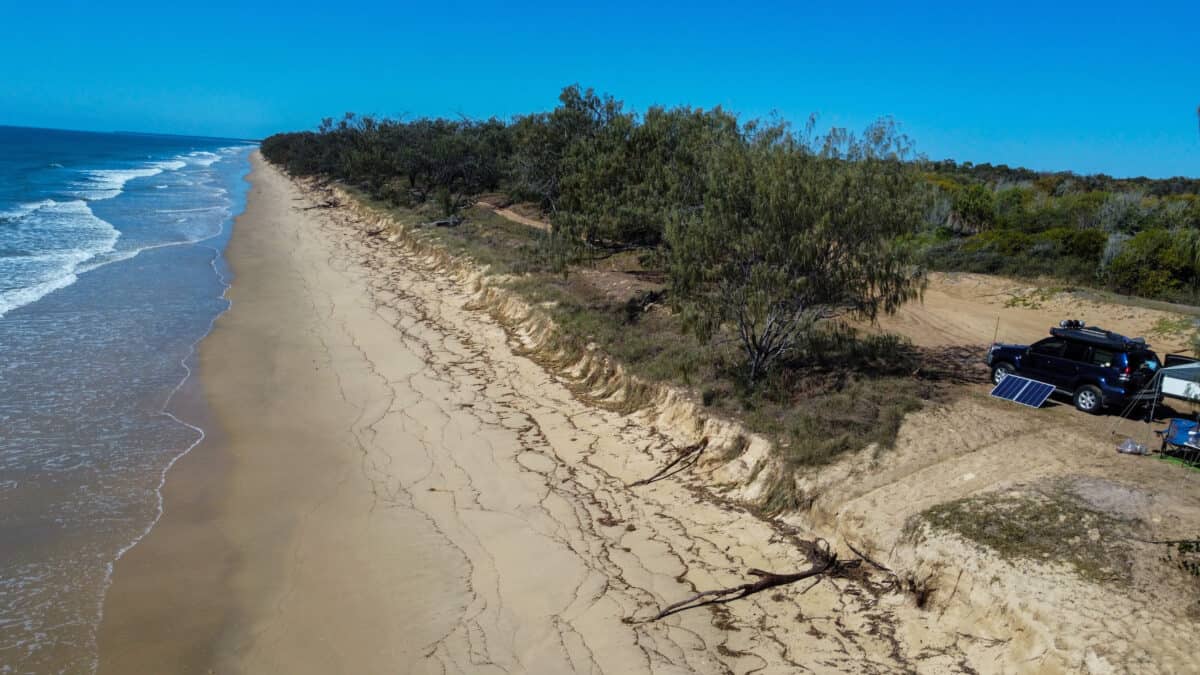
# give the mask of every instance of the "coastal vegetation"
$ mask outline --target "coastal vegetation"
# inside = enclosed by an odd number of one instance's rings
[[[564,89],[556,109],[505,120],[390,119],[348,114],[342,120],[324,119],[316,131],[277,134],[263,141],[263,154],[295,175],[325,176],[357,187],[398,207],[434,203],[446,216],[458,212],[483,192],[502,191],[513,201],[534,203],[554,227],[541,247],[544,261],[560,268],[630,250],[640,251],[665,270],[681,242],[668,236],[698,231],[685,223],[713,218],[719,206],[727,222],[753,216],[750,185],[734,183],[733,167],[742,165],[750,175],[785,181],[806,199],[819,197],[804,191],[819,172],[838,173],[863,164],[836,156],[850,150],[848,134],[840,129],[815,138],[810,125],[800,134],[781,121],[743,120],[723,109],[651,107],[639,116],[615,99],[573,86]],[[871,130],[887,137],[855,140],[861,153],[870,143],[883,143],[872,151],[890,151],[893,162],[873,162],[921,188],[921,217],[897,232],[893,222],[880,230],[901,243],[909,260],[929,269],[1041,277],[1148,298],[1193,303],[1200,297],[1200,179],[1118,178],[920,158],[889,121]],[[878,195],[868,190],[869,208],[910,213],[912,192],[898,191]],[[830,159],[789,166],[780,157]]]
[[[1143,178],[1118,179],[1103,175],[1082,176],[1067,172],[1042,173],[1000,166],[945,161],[925,163],[924,173],[935,194],[918,242],[931,269],[1001,274],[1025,277],[1049,277],[1073,284],[1095,287],[1140,297],[1195,304],[1200,297],[1200,179],[1177,178],[1154,180]]]
[[[692,389],[703,404],[775,439],[783,467],[798,471],[865,447],[890,448],[906,414],[950,391],[943,383],[978,380],[977,353],[919,349],[901,337],[854,329],[920,295],[928,268],[1037,276],[1167,299],[1189,299],[1200,284],[1199,181],[1119,179],[924,160],[891,120],[883,119],[857,134],[836,128],[819,134],[811,121],[800,130],[778,120],[743,120],[723,109],[653,107],[637,115],[613,98],[574,86],[564,89],[554,110],[504,120],[386,119],[348,114],[340,120],[325,119],[316,131],[277,134],[262,142],[263,156],[295,175],[338,182],[409,225],[440,219],[457,226],[427,228],[428,235],[508,276],[510,286],[544,307],[567,333],[614,356],[637,375]],[[786,470],[766,500],[772,510],[804,504]],[[495,207],[519,208],[549,225],[543,228],[519,226],[495,213]]]
[[[670,282],[666,300],[680,312],[688,329],[707,343],[732,326],[745,357],[744,382],[753,387],[774,365],[797,352],[821,322],[848,313],[871,319],[918,295],[924,276],[914,249],[901,238],[915,236],[920,226],[925,192],[908,141],[889,120],[874,124],[860,137],[838,128],[818,137],[811,123],[799,134],[784,122],[741,121],[722,109],[652,108],[643,118],[626,111],[620,101],[572,86],[564,90],[554,111],[520,117],[512,121],[386,120],[348,115],[337,124],[326,118],[317,131],[274,136],[263,142],[263,154],[293,173],[338,179],[394,206],[418,206],[433,201],[445,217],[458,213],[481,193],[502,190],[514,199],[533,202],[546,214],[552,227],[535,247],[539,266],[569,275],[571,265],[586,265],[623,252],[639,251],[643,266],[664,274]]]

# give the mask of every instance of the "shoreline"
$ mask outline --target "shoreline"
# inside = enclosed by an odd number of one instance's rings
[[[222,249],[207,243],[232,234],[222,230],[208,239],[194,242],[190,245],[213,249],[210,265],[223,288],[220,297],[226,307],[213,316],[206,331],[196,340],[182,362],[184,376],[165,398],[160,414],[197,433],[199,437],[163,468],[156,488],[157,514],[140,536],[120,550],[109,566],[105,587],[101,594],[96,633],[97,653],[93,672],[112,672],[105,661],[112,660],[125,664],[130,651],[144,652],[147,644],[161,644],[162,640],[145,640],[165,619],[171,631],[178,630],[178,616],[194,614],[197,595],[184,602],[167,602],[179,612],[159,611],[152,620],[145,618],[145,608],[138,608],[142,596],[153,593],[154,603],[170,597],[176,590],[172,574],[161,567],[166,561],[177,565],[183,556],[173,552],[168,544],[157,539],[147,542],[162,525],[170,503],[172,517],[167,529],[176,530],[186,526],[181,520],[212,521],[220,500],[217,491],[229,474],[229,458],[222,453],[224,435],[205,397],[200,367],[202,346],[233,305],[228,296],[233,284],[233,272],[223,273],[219,261],[228,269],[228,259]],[[219,551],[220,547],[214,537],[207,535],[190,549],[190,555]],[[235,232],[239,213],[230,222],[229,227]],[[251,184],[251,170],[241,180]],[[107,648],[104,644],[114,642],[124,646]],[[190,631],[199,630],[195,624],[185,627]],[[187,533],[191,539],[198,534],[192,529]],[[120,665],[117,671],[124,671],[128,665]]]
[[[233,280],[223,274],[216,263],[223,258],[222,250],[205,242],[221,238],[226,234],[223,230],[209,238],[189,244],[210,249],[214,252],[210,264],[215,276],[223,288],[220,297],[226,304],[225,308],[213,316],[206,331],[193,342],[189,351],[179,362],[184,372],[179,382],[165,397],[160,414],[197,433],[197,438],[163,467],[155,491],[157,498],[157,513],[142,533],[131,542],[120,549],[108,567],[105,586],[101,593],[98,624],[104,621],[103,609],[116,565],[151,533],[165,513],[165,500],[164,493],[168,475],[177,463],[190,454],[210,437],[213,424],[210,413],[203,399],[203,395],[196,370],[193,366],[198,360],[200,345],[211,332],[217,321],[231,306],[226,297]],[[178,244],[166,244],[162,246],[173,246]]]

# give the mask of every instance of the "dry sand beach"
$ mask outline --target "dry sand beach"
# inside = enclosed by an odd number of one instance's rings
[[[551,374],[525,352],[537,335],[507,326],[483,308],[471,280],[347,208],[327,208],[256,155],[247,210],[238,220],[228,254],[235,275],[231,308],[201,346],[200,385],[214,421],[212,437],[175,467],[165,490],[166,514],[152,533],[117,565],[100,638],[102,673],[208,673],[682,673],[1119,671],[1137,664],[1175,671],[1195,668],[1185,644],[1193,622],[1185,601],[1157,598],[1157,612],[1141,610],[1142,600],[1078,581],[1058,569],[1048,576],[979,556],[951,538],[933,536],[922,549],[900,536],[908,515],[946,499],[1083,471],[1098,502],[1117,494],[1104,476],[1139,481],[1146,496],[1122,501],[1147,521],[1170,512],[1169,530],[1182,536],[1200,517],[1192,475],[1155,473],[1162,466],[1116,455],[1096,425],[1062,407],[1049,413],[1066,430],[1013,433],[1020,414],[974,396],[906,421],[895,455],[879,463],[866,452],[829,468],[812,487],[818,498],[809,517],[767,522],[737,504],[753,493],[754,446],[737,460],[640,486],[697,436],[662,409],[626,414],[589,403],[562,372]],[[849,540],[901,574],[897,577],[865,562],[835,578],[782,586],[752,596],[651,620],[661,608],[704,590],[746,583],[752,568],[787,574],[809,567],[803,544],[823,534],[846,560]],[[897,322],[947,320],[924,309]],[[1052,612],[1056,604],[1079,604],[1067,622]],[[1064,444],[1074,453],[1043,460]]]

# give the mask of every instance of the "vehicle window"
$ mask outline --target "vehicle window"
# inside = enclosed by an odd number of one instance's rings
[[[1065,345],[1065,341],[1058,339],[1048,338],[1034,344],[1031,348],[1033,352],[1044,355],[1055,356],[1060,356]]]
[[[1093,365],[1104,367],[1112,367],[1114,363],[1114,352],[1097,348],[1093,348],[1090,361]]]
[[[1157,356],[1152,352],[1147,351],[1130,354],[1130,367],[1136,370],[1146,369],[1152,372],[1156,372],[1160,366]]]
[[[1067,342],[1064,349],[1063,356],[1067,359],[1078,362],[1085,362],[1088,351],[1088,345],[1077,342]]]

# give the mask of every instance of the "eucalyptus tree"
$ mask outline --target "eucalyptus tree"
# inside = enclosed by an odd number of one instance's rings
[[[849,313],[872,320],[919,296],[925,276],[900,236],[918,230],[927,205],[911,155],[911,144],[888,119],[870,125],[860,137],[839,129],[817,138],[811,121],[804,134],[798,136],[785,126],[748,125],[741,137],[721,137],[709,154],[705,174],[705,208],[695,213],[680,213],[667,229],[672,295],[700,339],[710,339],[728,326],[745,352],[746,380],[752,385],[780,360],[796,353],[805,338],[819,322]]]

